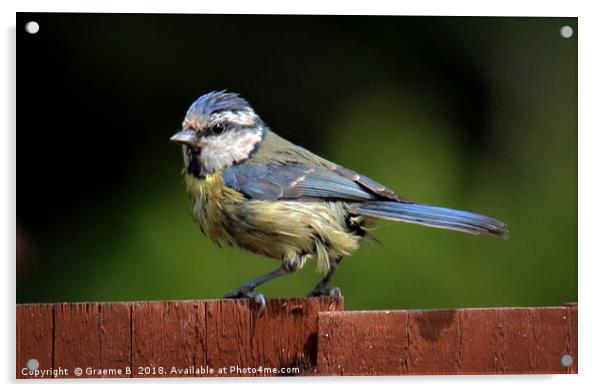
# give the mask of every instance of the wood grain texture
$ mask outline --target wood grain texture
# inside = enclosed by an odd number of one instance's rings
[[[331,298],[317,298],[309,300],[304,298],[302,299],[278,300],[271,301],[266,308],[266,318],[251,318],[251,363],[260,363],[271,371],[266,371],[261,375],[268,376],[273,375],[273,370],[280,368],[298,368],[300,372],[296,374],[280,374],[284,376],[291,375],[308,375],[316,372],[317,354],[318,314],[323,311],[343,311],[343,299],[338,300]],[[264,331],[257,334],[256,331]]]
[[[263,315],[258,313],[255,305],[250,306],[247,300],[223,301],[207,301],[207,360],[206,365],[218,372],[215,376],[272,376],[303,375],[315,372],[316,360],[316,348],[318,329],[318,313],[322,311],[334,311],[343,309],[343,301],[332,298],[312,298],[308,299],[278,299],[268,301]],[[300,368],[298,373],[282,373],[282,368]]]
[[[100,369],[121,369],[123,374],[107,375],[103,377],[131,377],[125,370],[131,365],[132,353],[132,322],[131,318],[132,314],[132,306],[128,303],[105,303],[100,306]]]
[[[216,371],[213,375],[228,376],[235,376],[229,370],[231,366],[250,364],[251,358],[251,318],[259,317],[257,310],[253,311],[254,304],[249,305],[249,301],[241,300],[232,300],[230,301],[210,301],[206,303],[207,358],[205,364]]]
[[[577,307],[549,307],[545,308],[511,308],[387,311],[331,312],[319,314],[318,361],[318,372],[322,374],[351,375],[377,374],[382,375],[417,374],[507,374],[530,373],[577,373]],[[559,362],[564,354],[571,354],[574,363],[567,368]]]
[[[54,305],[54,360],[55,366],[68,369],[70,373],[60,377],[126,377],[125,368],[129,366],[131,354],[130,319],[129,304],[109,303],[67,303]],[[82,369],[82,374],[78,376],[74,371],[78,368]],[[115,369],[112,374],[107,374],[106,369]],[[115,374],[120,368],[123,374]]]
[[[42,304],[33,304],[29,305],[17,305],[16,312],[16,378],[26,378],[30,377],[22,373],[27,370],[27,362],[31,359],[37,360],[39,364],[39,369],[47,369],[51,370],[54,368],[53,359],[53,309],[52,305]]]
[[[566,373],[578,374],[578,308],[576,302],[568,308],[569,328],[569,335],[567,339],[568,340],[566,350],[567,353],[571,355],[573,359],[573,365],[566,369]]]
[[[331,298],[269,300],[264,313],[259,313],[257,305],[248,300],[168,301],[113,303],[30,304],[17,306],[17,378],[33,378],[30,374],[22,374],[28,360],[34,358],[39,361],[39,369],[68,371],[55,377],[153,377],[343,375],[455,374],[560,373],[577,373],[577,305],[537,308],[507,308],[388,311],[343,311],[343,300]],[[573,363],[567,367],[561,365],[560,358],[566,354],[572,355]],[[79,376],[74,373],[77,367],[83,371]]]
[[[205,304],[201,301],[182,301],[176,302],[166,301],[164,302],[144,302],[134,303],[132,307],[132,359],[133,377],[159,377],[192,376],[187,370],[205,361],[206,351]]]
[[[97,369],[100,365],[100,305],[93,303],[86,303],[82,304],[57,304],[54,308],[54,362],[56,366],[68,369],[83,368],[89,367]],[[65,377],[76,377],[72,372]]]
[[[174,377],[219,376],[265,376],[310,374],[315,371],[318,312],[343,310],[343,300],[331,298],[269,300],[264,313],[260,314],[257,305],[248,300],[218,300],[162,301],[119,303],[85,303],[30,305],[18,305],[17,310],[17,364],[17,378],[31,378],[21,374],[22,364],[32,357],[39,358],[42,366],[67,368],[68,374],[59,377]],[[281,374],[280,369],[297,366],[299,372]],[[76,368],[82,369],[82,374],[78,376],[74,373]]]

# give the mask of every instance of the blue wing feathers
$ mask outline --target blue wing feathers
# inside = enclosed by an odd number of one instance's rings
[[[485,233],[507,238],[508,232],[506,224],[496,219],[470,212],[428,205],[408,203],[402,203],[386,201],[375,201],[363,203],[358,206],[358,213],[368,216],[373,217],[419,224],[429,226],[477,234]]]
[[[344,168],[337,167],[333,170],[323,167],[299,163],[277,164],[272,163],[262,164],[247,163],[230,167],[224,170],[223,177],[225,184],[252,199],[265,200],[335,200],[348,202],[351,213],[373,217],[477,234],[485,233],[507,238],[508,232],[506,225],[499,220],[471,212],[421,204],[412,203],[398,196],[390,190],[375,181]]]
[[[223,174],[224,181],[226,185],[233,188],[250,197],[264,200],[305,199],[312,198],[354,201],[377,200],[376,196],[353,181],[325,168],[319,167],[312,167],[302,164],[272,165],[261,165],[248,164],[233,166],[225,170]]]

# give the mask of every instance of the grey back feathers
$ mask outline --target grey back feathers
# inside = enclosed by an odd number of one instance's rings
[[[366,177],[337,165],[283,139],[274,133],[267,131],[258,151],[249,159],[243,163],[226,168],[223,173],[225,184],[252,198],[267,200],[328,200],[332,201],[403,200],[386,187]]]
[[[225,170],[223,174],[225,184],[253,199],[266,200],[323,200],[356,201],[377,200],[376,196],[356,183],[325,168],[302,163],[278,164],[274,163],[258,164],[249,163],[230,167]]]

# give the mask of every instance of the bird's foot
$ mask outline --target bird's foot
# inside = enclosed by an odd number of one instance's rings
[[[308,297],[309,297],[332,296],[338,299],[342,297],[342,293],[340,289],[337,287],[330,288],[326,287],[317,287],[309,293]]]
[[[244,286],[237,289],[229,292],[224,295],[224,298],[229,299],[244,298],[248,298],[252,299],[255,303],[259,305],[259,314],[262,314],[264,312],[266,305],[266,301],[264,296],[262,293],[254,291],[252,287],[246,287]]]

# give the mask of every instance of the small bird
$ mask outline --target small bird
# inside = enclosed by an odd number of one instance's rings
[[[313,259],[324,276],[308,296],[341,295],[340,289],[327,287],[343,258],[356,251],[365,237],[369,236],[367,225],[371,219],[379,218],[476,234],[484,233],[504,238],[508,235],[507,225],[496,219],[470,212],[416,203],[399,196],[392,190],[374,180],[318,156],[309,151],[286,140],[271,131],[246,100],[235,93],[219,91],[202,95],[188,109],[180,130],[169,140],[182,145],[184,159],[186,187],[192,203],[192,213],[202,232],[218,244],[223,243],[280,261],[281,265],[277,270],[244,283],[241,287],[226,294],[225,298],[253,298],[264,309],[266,300],[256,287],[274,278],[298,271],[308,260]]]

